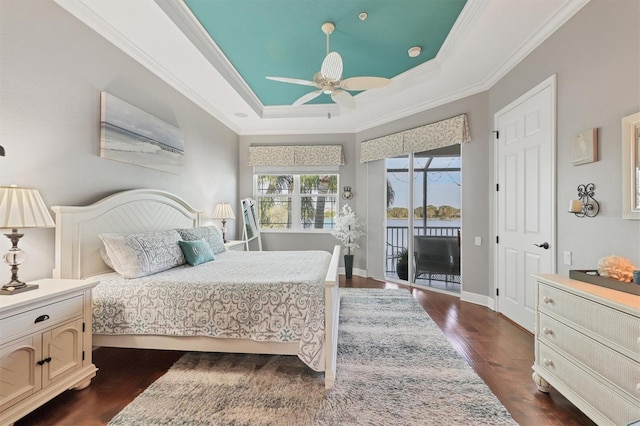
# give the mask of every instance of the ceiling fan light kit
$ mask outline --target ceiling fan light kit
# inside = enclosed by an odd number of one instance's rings
[[[275,77],[267,76],[266,78],[271,80],[288,83],[315,87],[317,90],[308,93],[296,100],[292,105],[296,106],[304,104],[314,99],[322,94],[330,95],[332,101],[339,105],[353,110],[356,106],[354,97],[347,91],[360,91],[387,86],[391,83],[390,79],[382,77],[353,77],[342,80],[343,64],[342,59],[339,53],[330,51],[330,35],[335,29],[335,25],[330,22],[325,22],[321,27],[322,31],[327,35],[327,53],[322,63],[320,71],[315,73],[312,81],[283,77]]]

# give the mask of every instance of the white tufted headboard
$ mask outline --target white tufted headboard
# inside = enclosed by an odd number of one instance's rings
[[[202,212],[195,209],[179,197],[165,191],[149,189],[138,189],[120,192],[105,198],[89,206],[56,206],[52,207],[56,217],[55,268],[53,272],[54,278],[83,278],[105,272],[111,271],[100,258],[99,250],[102,245],[99,234],[108,232],[125,233],[151,232],[177,228],[188,228],[200,225]]]

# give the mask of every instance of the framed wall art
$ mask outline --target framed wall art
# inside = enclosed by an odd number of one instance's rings
[[[572,141],[572,165],[579,165],[597,161],[597,128],[594,128],[586,130],[580,132],[575,135]]]
[[[183,166],[184,152],[184,140],[181,130],[130,104],[106,92],[101,92],[101,124],[100,157],[137,165],[180,175]]]

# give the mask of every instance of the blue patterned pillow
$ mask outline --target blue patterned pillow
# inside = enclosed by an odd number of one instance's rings
[[[174,230],[137,234],[100,234],[109,258],[113,265],[113,269],[125,278],[135,278],[149,275],[182,265],[185,261],[182,251],[178,243],[181,239],[179,234]]]
[[[215,259],[214,253],[208,243],[203,239],[198,240],[188,241],[178,241],[186,260],[190,265],[195,266]]]
[[[214,254],[218,254],[226,251],[226,250],[220,229],[216,225],[206,226],[193,228],[181,229],[176,229],[184,241],[192,241],[202,239],[204,239],[209,245]]]

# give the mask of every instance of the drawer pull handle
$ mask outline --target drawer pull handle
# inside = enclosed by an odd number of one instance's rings
[[[553,299],[552,298],[548,296],[544,296],[543,299],[544,303],[552,303],[553,301]]]
[[[46,315],[42,315],[36,318],[34,323],[37,323],[42,322],[49,319],[50,318],[49,315],[48,315],[44,314]]]
[[[543,329],[543,333],[546,335],[551,335],[553,334],[553,330],[549,328],[545,327]]]
[[[553,362],[552,361],[548,359],[544,359],[543,362],[544,365],[548,367],[551,366],[553,366]]]
[[[41,366],[45,363],[51,362],[52,358],[50,357],[48,357],[42,360],[37,362],[37,364]]]

